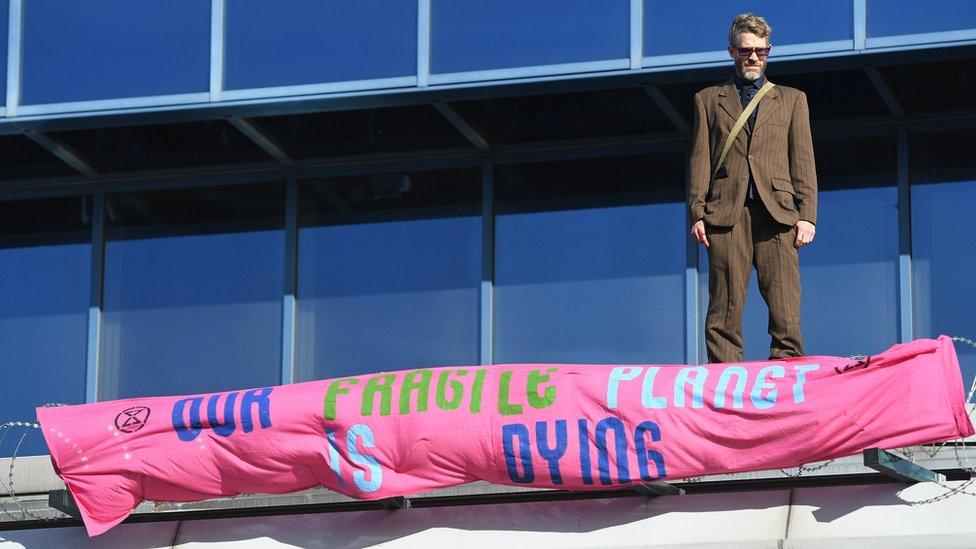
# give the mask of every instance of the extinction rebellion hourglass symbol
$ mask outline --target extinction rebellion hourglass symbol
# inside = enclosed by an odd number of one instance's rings
[[[150,413],[149,407],[139,406],[126,409],[115,417],[115,425],[118,430],[124,433],[133,433],[142,429],[148,420]]]

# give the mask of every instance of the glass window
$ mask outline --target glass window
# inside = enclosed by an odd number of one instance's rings
[[[0,355],[4,359],[5,395],[0,401],[0,418],[4,421],[35,421],[35,408],[46,403],[80,404],[85,402],[87,323],[90,294],[90,199],[85,197],[0,201],[0,270],[3,282],[0,286]],[[43,454],[47,451],[39,432],[31,430],[17,455]],[[0,450],[0,456],[11,456],[23,431],[8,431]]]
[[[898,341],[898,232],[895,140],[892,135],[859,139],[843,139],[815,142],[815,149],[819,184],[817,229],[814,242],[800,251],[800,263],[802,292],[801,319],[806,354],[844,356],[856,354],[873,354],[884,350]],[[753,271],[743,319],[743,334],[746,361],[768,359],[770,338],[767,332],[768,310],[759,293],[755,272]],[[703,327],[708,303],[708,257],[703,246],[700,250],[701,276],[701,321]]]
[[[495,363],[539,362],[592,363],[684,363],[684,310],[685,222],[683,153],[653,156],[619,157],[497,167],[497,199],[494,321]]]
[[[535,0],[531,2],[520,0],[433,0],[431,10],[431,73],[460,72],[629,58],[630,36],[629,17],[630,9],[628,0],[605,0],[598,2],[587,0]]]
[[[270,5],[265,0],[235,0],[227,3],[226,34],[225,89],[235,89],[344,81],[416,75],[417,63],[417,0],[291,0]]]
[[[380,174],[305,181],[301,188],[301,226],[299,236],[298,330],[297,377],[302,380],[328,378],[374,372],[430,366],[476,364],[478,360],[481,263],[480,168],[426,172]]]
[[[976,129],[942,133],[923,133],[910,136],[910,153],[912,216],[912,256],[916,337],[934,337],[942,334],[976,339],[976,296],[973,292],[972,274],[976,269],[976,241],[970,238],[973,203],[976,199],[976,164],[971,153],[976,145]],[[964,387],[968,390],[976,375],[976,349],[964,344],[956,344],[964,379]]]
[[[107,227],[105,257],[103,352],[100,399],[158,395],[176,395],[280,384],[282,301],[284,277],[283,188],[282,184],[254,184],[236,186],[162,190],[110,194],[106,206]]]
[[[31,0],[24,3],[24,23],[22,105],[200,92],[209,91],[210,47],[210,2],[179,0],[122,3],[111,0],[90,0],[83,2],[59,0]]]
[[[777,45],[784,45],[853,39],[853,7],[850,0],[820,0],[816,2],[785,2],[773,0],[703,0],[695,2],[677,2],[665,0],[645,0],[644,19],[644,52],[646,56],[654,56],[703,52],[724,51],[728,44],[728,34],[732,22],[739,13],[751,12],[765,17],[773,29],[771,42],[774,46],[771,59],[775,58]]]
[[[873,37],[936,32],[976,28],[976,12],[972,0],[931,0],[922,4],[908,0],[867,0],[867,14],[868,36]]]

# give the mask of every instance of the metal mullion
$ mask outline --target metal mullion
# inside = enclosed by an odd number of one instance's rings
[[[899,250],[898,273],[899,303],[899,335],[901,343],[914,340],[914,314],[912,261],[911,252],[911,193],[909,177],[909,162],[908,129],[905,124],[898,126],[897,135],[898,230],[898,246]]]
[[[643,61],[643,50],[644,30],[643,26],[644,12],[644,0],[630,0],[630,69],[641,69]]]
[[[866,49],[867,35],[867,0],[853,0],[853,29],[854,47],[855,51],[861,52]]]
[[[423,88],[428,86],[430,73],[430,42],[431,20],[431,0],[418,0],[417,67],[417,86]]]
[[[699,263],[699,244],[688,231],[685,236],[686,244],[685,285],[685,362],[694,365],[700,364],[700,356],[699,352],[701,335],[700,326],[700,282],[698,269]],[[690,153],[686,152],[684,165],[685,187],[685,197],[690,191]],[[691,227],[690,212],[685,207],[686,229]]]
[[[211,32],[210,55],[210,74],[209,97],[211,102],[220,101],[224,83],[225,39],[226,17],[226,0],[211,0]]]
[[[493,364],[493,312],[494,252],[495,237],[494,222],[494,194],[493,173],[494,167],[493,160],[490,156],[486,156],[483,161],[482,172],[482,222],[481,226],[482,248],[482,272],[480,288],[480,314],[479,335],[480,347],[479,360],[481,364]]]
[[[298,238],[298,188],[296,175],[293,170],[287,178],[285,191],[285,251],[284,255],[285,263],[285,276],[283,296],[282,323],[282,335],[281,384],[292,383],[295,379],[295,359],[297,306]]]
[[[86,378],[85,397],[87,403],[98,401],[101,361],[102,326],[103,322],[102,316],[104,277],[105,232],[104,222],[105,204],[105,190],[97,187],[92,194],[91,234],[90,295],[88,316],[87,339]]]
[[[23,0],[9,0],[8,25],[7,70],[6,108],[5,112],[6,116],[16,116],[20,100],[22,73],[23,31]]]

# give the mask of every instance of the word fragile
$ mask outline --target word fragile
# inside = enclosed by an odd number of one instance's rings
[[[337,416],[337,401],[341,395],[348,395],[354,386],[361,386],[360,415],[365,418],[374,415],[389,416],[395,408],[400,415],[425,412],[430,408],[431,396],[439,409],[448,411],[461,409],[464,403],[469,413],[481,413],[485,378],[488,369],[441,369],[435,379],[434,370],[424,369],[378,375],[360,378],[352,377],[332,380],[326,392],[323,408],[323,415],[326,420],[334,420]],[[497,410],[503,416],[523,414],[524,405],[519,403],[518,393],[524,394],[528,406],[537,409],[547,408],[556,401],[556,389],[549,375],[557,372],[557,368],[544,368],[529,371],[520,391],[512,387],[514,370],[504,370],[500,372],[497,390]]]

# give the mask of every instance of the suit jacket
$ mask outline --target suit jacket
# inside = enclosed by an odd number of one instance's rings
[[[731,78],[723,84],[705,88],[695,95],[695,113],[691,159],[689,203],[691,221],[705,220],[708,225],[731,227],[741,218],[751,172],[760,199],[775,220],[791,227],[800,219],[816,224],[817,211],[817,181],[806,94],[794,88],[777,85],[761,99],[754,127],[750,132],[748,124],[740,131],[714,181],[710,179],[728,134],[742,111],[738,89]]]

